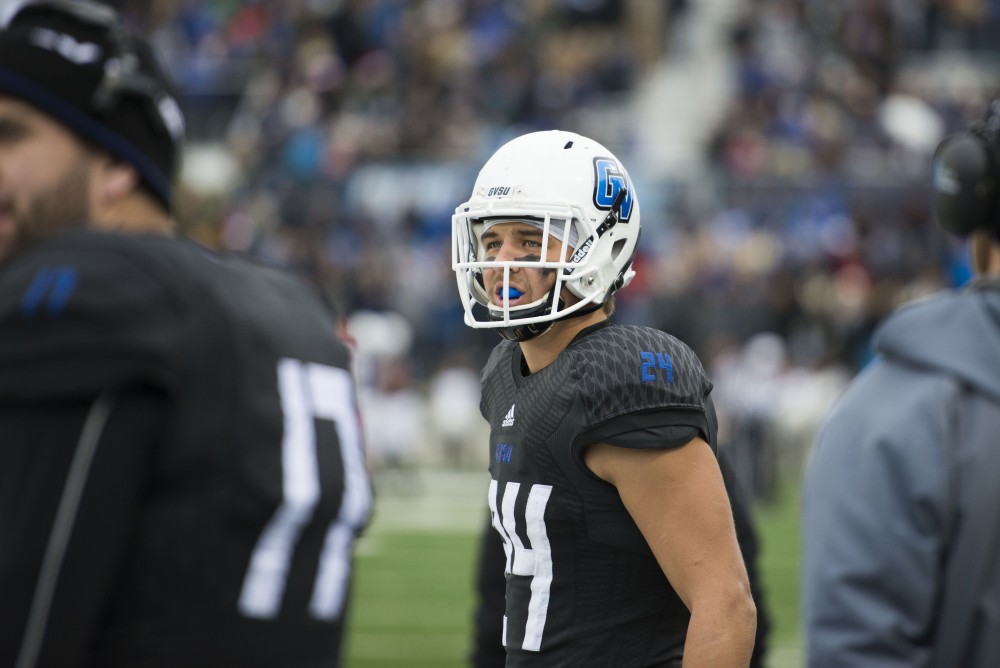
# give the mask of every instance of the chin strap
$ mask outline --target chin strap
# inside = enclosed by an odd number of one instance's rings
[[[527,324],[523,324],[497,328],[499,335],[508,340],[518,342],[527,341],[543,334],[551,328],[555,321],[547,321]],[[524,318],[529,318],[548,315],[551,311],[551,304],[547,297],[542,304],[522,314]],[[502,320],[502,315],[490,308],[489,313],[490,319],[495,321]],[[561,309],[565,306],[561,297],[557,306]]]
[[[521,342],[531,340],[548,332],[556,322],[587,315],[603,307],[604,303],[592,303],[577,311],[568,313],[549,321],[498,328],[497,330],[501,337],[510,341]],[[530,314],[526,317],[546,315],[550,312],[551,308],[547,303],[538,309],[539,312]],[[558,304],[560,311],[565,307],[564,300],[560,298]]]
[[[550,330],[555,321],[548,321],[546,322],[498,328],[497,331],[501,337],[507,340],[518,342],[528,341],[537,337]]]

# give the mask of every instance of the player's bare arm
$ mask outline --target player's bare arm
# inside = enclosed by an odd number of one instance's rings
[[[616,486],[624,504],[640,529],[668,579],[691,613],[684,654],[684,668],[736,666],[747,666],[752,652],[756,621],[756,613],[745,568],[738,548],[730,506],[716,458],[707,442],[699,437],[684,446],[668,450],[640,450],[601,444],[591,446],[585,453],[585,463],[598,476]]]

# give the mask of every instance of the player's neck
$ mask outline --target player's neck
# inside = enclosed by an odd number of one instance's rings
[[[171,235],[176,234],[176,225],[171,216],[149,198],[136,195],[117,200],[100,209],[94,219],[93,226],[100,229],[111,230],[128,233],[149,233]]]
[[[520,346],[524,360],[530,373],[536,373],[554,362],[558,356],[576,336],[582,330],[607,319],[608,315],[602,308],[582,316],[569,318],[557,322],[545,333],[533,339],[521,342]]]

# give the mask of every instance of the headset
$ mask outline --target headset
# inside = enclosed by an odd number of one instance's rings
[[[1000,98],[992,101],[983,119],[948,137],[939,145],[932,160],[933,215],[938,224],[947,232],[963,238],[979,230],[987,231],[994,237],[1000,240]]]

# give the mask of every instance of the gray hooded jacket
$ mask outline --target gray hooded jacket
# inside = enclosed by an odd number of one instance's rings
[[[803,609],[809,667],[994,668],[1000,665],[1000,326],[1000,283],[943,294],[901,309],[889,318],[877,335],[878,357],[851,385],[821,427],[807,470],[803,496]]]

